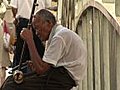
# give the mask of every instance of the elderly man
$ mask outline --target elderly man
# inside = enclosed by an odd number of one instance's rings
[[[13,80],[12,76],[11,78],[10,76],[7,81],[9,82],[4,85],[3,84],[2,90],[69,90],[74,86],[78,85],[80,80],[82,80],[85,74],[87,63],[86,57],[87,57],[85,45],[84,45],[82,40],[77,34],[70,30],[66,28],[61,25],[57,24],[55,18],[53,14],[47,10],[43,9],[39,11],[38,11],[34,17],[33,19],[33,23],[32,23],[38,37],[43,41],[48,41],[46,50],[42,59],[41,57],[38,53],[33,39],[32,32],[29,30],[25,28],[22,31],[20,35],[26,42],[28,46],[30,53],[32,63],[31,64],[33,65],[30,65],[33,71],[37,73],[33,75],[25,77],[24,78],[23,82],[21,84],[17,84],[11,80]]]

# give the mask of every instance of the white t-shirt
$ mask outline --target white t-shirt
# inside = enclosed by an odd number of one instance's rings
[[[78,84],[79,81],[82,80],[85,74],[87,67],[86,69],[87,65],[87,53],[85,45],[83,43],[82,39],[74,32],[60,25],[55,25],[53,28],[51,33],[49,37],[48,43],[48,47],[45,52],[43,57],[43,61],[47,62],[48,63],[52,64],[56,67],[63,66],[68,70],[71,76],[76,82]]]
[[[17,12],[17,13],[16,17],[20,17],[19,16],[24,18],[29,19],[31,14],[33,4],[34,0],[11,0],[10,6],[11,6],[18,9]],[[35,8],[36,12],[37,11],[41,9],[45,9],[46,8],[51,7],[51,0],[37,0],[38,7],[37,5]]]

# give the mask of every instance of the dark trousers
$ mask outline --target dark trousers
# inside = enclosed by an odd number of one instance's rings
[[[27,27],[29,20],[24,18],[19,18],[19,20],[18,18],[19,22],[17,26],[16,27],[16,32],[17,40],[15,46],[16,46],[14,54],[13,63],[13,67],[17,66],[19,64],[21,56],[22,58],[22,62],[27,62],[25,61],[30,60],[30,56],[29,51],[27,45],[25,45],[24,51],[22,57],[21,54],[23,47],[24,40],[23,42],[23,40],[20,36],[20,31],[21,33],[22,28],[27,28]],[[32,30],[33,32],[33,36],[36,47],[38,52],[41,57],[43,56],[45,48],[44,47],[44,46],[41,41],[37,36],[35,33],[34,29]],[[25,69],[21,70],[25,73],[27,72],[27,69]]]
[[[6,82],[3,85],[0,90],[70,90],[73,86],[77,86],[75,84],[75,82],[69,75],[67,71],[64,67],[60,67],[56,68],[52,68],[42,75],[32,74],[34,75],[28,75],[24,76],[24,81],[20,84],[16,84],[13,79],[12,76],[7,78]]]

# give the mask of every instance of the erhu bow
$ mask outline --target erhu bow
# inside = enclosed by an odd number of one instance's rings
[[[22,50],[19,64],[17,68],[18,69],[14,71],[13,75],[14,81],[18,84],[22,83],[23,81],[24,76],[22,71],[21,70],[22,64],[23,66],[22,62],[23,54],[25,46],[25,40],[23,46]],[[34,0],[31,14],[28,24],[28,27],[26,28],[30,29],[32,21],[32,18],[34,14],[35,10],[35,8],[38,4],[37,5],[37,0]]]

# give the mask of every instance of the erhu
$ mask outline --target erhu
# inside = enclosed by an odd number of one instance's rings
[[[25,47],[25,40],[24,42],[21,54],[19,65],[15,68],[13,68],[15,69],[11,71],[14,71],[13,76],[14,81],[18,84],[22,83],[24,79],[24,75],[22,71],[21,72],[21,68],[23,65],[22,61],[24,49]],[[28,24],[28,27],[26,28],[30,29],[32,21],[32,19],[35,9],[36,6],[38,6],[37,1],[38,0],[34,0],[31,14]],[[27,63],[26,61],[25,66]],[[15,70],[16,69],[18,70]]]

